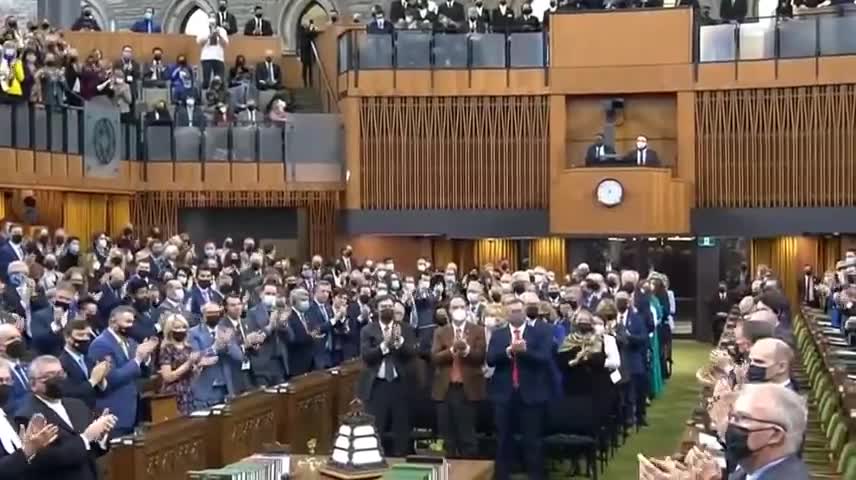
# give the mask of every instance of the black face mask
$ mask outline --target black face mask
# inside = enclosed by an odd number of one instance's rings
[[[134,301],[134,305],[135,309],[139,312],[145,312],[149,310],[151,306],[151,303],[149,299],[138,299]]]
[[[219,317],[217,316],[206,316],[205,318],[205,322],[208,326],[212,327],[216,326],[219,322]]]
[[[622,313],[626,311],[627,310],[629,305],[627,300],[621,300],[615,302],[617,310]]]
[[[23,236],[20,234],[15,234],[11,235],[11,242],[15,244],[19,244],[22,242]]]
[[[56,300],[58,301],[54,301],[54,306],[64,311],[68,311],[69,307],[69,303],[68,302],[60,301]]]
[[[583,323],[581,324],[577,324],[576,326],[576,330],[581,333],[585,334],[589,334],[593,332],[594,332],[594,326],[591,324],[587,323]]]
[[[755,453],[748,445],[748,440],[751,433],[770,429],[766,428],[755,430],[751,430],[735,425],[729,424],[725,434],[725,442],[726,448],[725,455],[727,463],[733,465],[737,465],[741,461],[749,457]]]
[[[187,332],[185,331],[183,332],[173,332],[172,335],[173,340],[180,343],[185,341],[187,337]]]
[[[540,307],[532,305],[534,306],[530,306],[526,307],[525,311],[526,315],[529,319],[537,319],[539,315],[539,308]]]
[[[49,270],[52,270],[56,268],[56,262],[48,261],[46,262],[45,263],[45,268]]]
[[[626,293],[630,294],[634,293],[634,287],[632,283],[627,283],[622,286],[622,291],[626,292]]]
[[[520,283],[515,283],[512,287],[514,293],[518,295],[520,295],[524,293],[526,289],[524,284]]]
[[[502,295],[500,294],[493,294],[492,293],[491,298],[494,303],[498,303],[501,301]]]
[[[756,365],[749,365],[747,372],[746,378],[749,383],[762,383],[767,381],[767,368]]]
[[[12,385],[0,385],[0,405],[5,405],[8,401],[11,395]]]
[[[578,307],[578,301],[574,300],[569,300],[568,303],[572,310],[576,310]]]
[[[126,327],[122,326],[118,326],[117,329],[117,333],[121,336],[126,338],[130,335],[131,328],[130,326]]]
[[[211,284],[211,280],[198,280],[197,283],[199,287],[203,289],[207,289],[210,288]]]
[[[224,12],[227,10],[227,6],[223,5],[220,5],[219,7],[219,11]]]
[[[726,287],[722,286],[721,285],[718,289],[719,292],[721,293],[725,293],[726,291]]]
[[[391,309],[384,309],[379,312],[379,316],[381,321],[385,323],[388,323],[392,321],[394,317],[394,311]]]
[[[550,291],[552,292],[548,292],[548,296],[553,300],[557,299],[559,297],[560,293],[561,292],[555,291]]]
[[[45,390],[44,395],[48,398],[54,400],[60,400],[63,396],[62,379],[58,377],[54,377],[49,379],[45,381]]]
[[[259,12],[255,14],[255,17],[259,19],[261,19],[263,16],[264,15],[260,12]]]
[[[10,358],[15,359],[19,359],[23,357],[25,353],[25,348],[23,343],[20,339],[6,345],[6,353]]]
[[[359,299],[361,304],[368,304],[371,299],[370,295],[362,294],[364,295],[360,295]]]
[[[83,341],[75,341],[74,345],[74,349],[80,354],[85,355],[88,353],[91,342],[90,340],[85,340]]]

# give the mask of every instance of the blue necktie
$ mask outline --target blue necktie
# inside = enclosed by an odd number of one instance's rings
[[[88,369],[82,357],[77,357],[77,361],[82,370],[87,378],[88,376]]]
[[[30,388],[26,371],[19,362],[14,368],[16,375],[22,383],[26,390],[30,390]]]

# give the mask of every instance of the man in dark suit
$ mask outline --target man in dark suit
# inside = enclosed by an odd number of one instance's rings
[[[414,387],[415,379],[409,377],[413,371],[409,366],[416,353],[415,337],[411,328],[406,323],[394,321],[394,303],[392,297],[385,296],[376,298],[379,321],[368,324],[361,330],[361,356],[365,364],[360,376],[357,387],[357,395],[366,404],[368,412],[375,417],[375,425],[382,434],[390,425],[393,441],[392,456],[403,456],[407,454],[410,434],[410,427],[408,405],[402,401]]]
[[[206,124],[206,119],[202,110],[196,106],[196,99],[192,96],[188,96],[185,100],[183,105],[179,105],[175,111],[175,125],[178,127],[189,127],[205,128]]]
[[[390,9],[389,21],[394,24],[400,20],[405,18],[405,13],[408,7],[406,2],[402,0],[393,0],[390,4],[389,11]]]
[[[314,297],[310,302],[310,307],[307,313],[308,322],[311,328],[318,330],[321,334],[315,343],[314,356],[315,369],[327,368],[332,366],[331,356],[332,338],[332,320],[335,314],[331,305],[332,289],[332,285],[329,281],[321,280],[315,285]]]
[[[15,420],[12,416],[6,414],[4,410],[0,408],[0,478],[13,480],[22,479],[31,479],[36,471],[31,460],[36,460],[36,454],[57,440],[59,431],[57,426],[47,424],[43,418],[28,422],[26,429],[17,427]],[[0,405],[5,404],[10,388],[13,384],[14,379],[10,364],[5,360],[0,359]]]
[[[528,3],[524,3],[521,9],[521,15],[518,19],[517,26],[517,30],[521,32],[541,32],[541,27],[540,21],[536,16],[532,14],[532,6]]]
[[[230,377],[234,395],[239,395],[249,390],[252,385],[250,374],[251,365],[246,352],[248,345],[248,328],[245,319],[241,318],[243,303],[239,295],[233,292],[225,297],[225,314],[220,322],[218,329],[231,329],[233,333],[230,339],[229,351],[241,351],[241,359],[230,356],[221,357],[226,375]]]
[[[789,389],[780,385],[766,383],[762,384],[743,386],[734,404],[733,409],[725,435],[726,457],[737,464],[735,471],[729,476],[729,480],[745,480],[750,478],[755,480],[804,479],[810,478],[807,467],[798,455],[805,435],[807,413],[805,402],[800,395]]]
[[[246,322],[248,347],[246,351],[250,362],[250,375],[256,387],[277,385],[289,376],[289,353],[287,349],[287,343],[293,334],[288,326],[287,317],[288,313],[285,309],[284,302],[280,300],[280,293],[275,283],[269,282],[262,287],[261,302],[248,311]]]
[[[523,440],[525,460],[529,480],[541,480],[545,478],[542,444],[544,409],[552,393],[552,374],[549,366],[552,361],[552,339],[547,329],[528,327],[522,300],[515,298],[508,301],[505,306],[510,327],[495,331],[492,335],[486,358],[487,365],[495,369],[488,383],[488,396],[494,405],[497,441],[496,458],[496,480],[509,480],[511,473],[511,467],[514,456],[513,426],[518,418]]]
[[[378,10],[375,14],[373,20],[366,26],[368,34],[392,34],[394,28],[392,23],[384,18],[383,10]]]
[[[63,378],[65,374],[59,360],[52,356],[41,356],[34,359],[30,367],[30,378],[33,394],[25,405],[14,415],[18,424],[26,424],[36,415],[42,415],[48,423],[58,427],[57,440],[39,453],[39,463],[35,465],[33,479],[80,480],[98,480],[96,459],[107,452],[108,446],[108,435],[118,422],[116,416],[105,411],[98,417],[83,402],[75,398],[65,397],[62,390]]]
[[[435,330],[432,348],[432,362],[435,368],[432,391],[432,399],[438,403],[438,425],[443,439],[446,455],[452,458],[472,458],[478,453],[475,433],[476,407],[485,397],[485,379],[482,370],[486,350],[484,329],[473,322],[474,318],[467,308],[466,301],[461,297],[454,297],[449,302],[450,323]]]
[[[637,311],[630,303],[630,297],[628,293],[621,291],[615,295],[615,302],[617,310],[616,325],[617,330],[622,330],[622,340],[625,344],[622,350],[621,366],[623,370],[622,375],[626,373],[630,381],[626,386],[625,394],[626,404],[635,414],[634,418],[638,428],[647,425],[646,414],[648,387],[647,355],[649,347],[648,327],[644,316]]]
[[[111,270],[106,282],[102,283],[100,291],[101,295],[98,301],[97,323],[100,331],[102,331],[107,328],[109,317],[112,310],[121,304],[123,293],[123,287],[125,283],[125,273],[120,267],[116,267]]]
[[[95,408],[96,394],[106,387],[105,381],[111,367],[110,362],[104,361],[95,364],[86,358],[91,342],[91,337],[88,324],[85,320],[78,319],[70,321],[64,329],[65,347],[60,356],[59,360],[65,373],[65,379],[62,386],[62,390],[65,397],[70,397],[79,399],[91,409]]]
[[[719,284],[717,292],[709,299],[709,309],[711,317],[711,323],[713,335],[712,341],[714,345],[718,345],[721,336],[729,313],[735,302],[731,297],[727,289],[727,285],[723,280]]]
[[[817,277],[813,275],[812,265],[805,264],[804,268],[804,273],[798,284],[798,292],[800,300],[803,304],[813,308],[819,308],[819,298],[815,287],[820,283]]]
[[[92,342],[87,357],[91,363],[98,363],[109,359],[112,366],[107,376],[107,384],[103,394],[96,399],[96,410],[108,409],[119,418],[113,432],[114,436],[122,436],[133,432],[136,425],[138,395],[137,380],[146,377],[151,354],[158,345],[157,339],[149,339],[140,345],[130,337],[136,311],[130,306],[121,306],[114,309],[110,317],[108,328]]]
[[[66,326],[73,318],[69,311],[72,302],[76,291],[70,283],[61,283],[56,287],[54,296],[49,305],[33,313],[31,321],[31,348],[36,355],[52,355],[57,356],[62,352],[65,342],[63,331]]]
[[[289,350],[289,367],[291,376],[297,376],[316,370],[326,368],[325,344],[331,327],[329,321],[325,322],[323,315],[329,315],[326,305],[322,315],[320,309],[317,316],[311,313],[311,303],[308,292],[302,288],[296,288],[290,294],[290,302],[292,310],[288,319],[288,325],[293,334],[288,344]],[[319,288],[330,287],[327,282],[321,281],[315,286],[317,294]]]
[[[648,141],[647,137],[643,135],[639,135],[636,140],[636,148],[624,156],[623,162],[627,165],[632,165],[646,167],[660,167],[660,160],[655,150],[648,148]]]
[[[439,5],[438,10],[438,16],[445,16],[450,20],[459,25],[463,24],[466,19],[466,15],[463,4],[460,3],[454,0],[447,0]]]
[[[360,356],[360,333],[362,329],[366,325],[372,321],[372,314],[370,305],[371,299],[371,290],[367,287],[361,287],[356,298],[349,303],[346,308],[345,318],[345,322],[335,324],[333,331],[334,346],[340,343],[342,351],[342,357],[343,361]]]
[[[273,52],[267,49],[265,60],[257,64],[255,70],[256,85],[259,90],[282,90],[282,79],[280,66],[273,60]]]
[[[5,412],[9,412],[12,416],[30,395],[30,384],[27,370],[28,366],[22,361],[26,354],[26,348],[21,334],[15,326],[10,324],[0,324],[0,358],[7,362],[11,371],[12,381],[5,403],[0,406]]]
[[[745,0],[721,0],[719,12],[721,20],[725,22],[741,22],[746,18],[748,10],[748,2]]]
[[[17,224],[10,227],[8,241],[0,247],[0,280],[7,283],[9,282],[8,269],[9,265],[15,261],[24,261],[25,255],[23,241],[23,228]]]
[[[266,37],[274,35],[270,20],[262,18],[264,17],[263,7],[257,4],[254,9],[254,16],[245,24],[244,35],[249,36],[261,36]]]
[[[471,7],[469,10],[468,19],[466,23],[466,32],[469,33],[481,33],[479,34],[487,33],[488,29],[488,23],[481,17],[479,15],[475,7]]]
[[[515,24],[515,18],[513,10],[507,3],[507,0],[499,0],[498,7],[493,10],[491,14],[491,24],[492,30],[496,33],[510,33],[514,30]]]
[[[346,245],[346,246],[342,248],[340,258],[335,261],[334,268],[334,272],[337,276],[341,276],[342,274],[346,273],[350,274],[354,265],[355,265],[352,261],[352,256],[353,250],[350,245]]]
[[[33,312],[38,310],[43,298],[42,292],[38,291],[36,285],[29,276],[29,267],[25,262],[16,260],[10,263],[7,269],[9,276],[7,284],[2,293],[2,303],[6,311],[17,315],[21,320],[19,327],[24,336],[31,337],[30,325]]]
[[[223,28],[229,36],[236,34],[238,31],[238,26],[236,18],[232,13],[228,11],[228,0],[220,0],[219,3],[218,10],[216,13],[216,25]]]
[[[611,155],[615,155],[615,149],[610,145],[604,144],[604,136],[602,133],[598,133],[593,144],[588,147],[585,157],[585,166],[598,166],[614,162],[614,160],[611,160],[605,157]]]
[[[218,291],[212,287],[213,283],[213,274],[210,268],[204,267],[199,267],[196,274],[196,280],[195,285],[191,288],[189,297],[187,300],[187,308],[195,317],[201,317],[201,307],[208,303],[212,303],[221,304],[224,296]]]
[[[122,53],[121,58],[114,63],[114,69],[121,70],[128,85],[132,86],[132,94],[135,92],[134,83],[140,79],[142,70],[139,63],[134,59],[133,52],[133,48],[129,45],[122,46]]]
[[[180,282],[176,280],[170,280],[165,283],[164,290],[164,299],[152,312],[152,320],[162,332],[162,319],[171,314],[180,314],[188,320],[190,328],[195,326],[197,318],[192,317],[186,307],[185,300],[185,291]]]

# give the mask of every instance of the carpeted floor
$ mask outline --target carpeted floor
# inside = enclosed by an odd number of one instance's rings
[[[673,374],[660,398],[654,401],[648,412],[649,427],[631,435],[625,445],[621,447],[607,467],[606,471],[601,478],[607,480],[632,480],[638,478],[636,454],[640,452],[650,456],[664,456],[673,453],[679,446],[681,436],[685,429],[685,424],[697,402],[700,389],[695,377],[696,370],[706,362],[712,347],[709,343],[702,343],[690,340],[675,340],[673,347]]]

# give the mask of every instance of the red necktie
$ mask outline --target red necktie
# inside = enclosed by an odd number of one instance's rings
[[[512,382],[515,389],[519,388],[519,372],[516,354],[512,353]],[[514,329],[514,341],[520,341],[520,333],[519,329]]]

